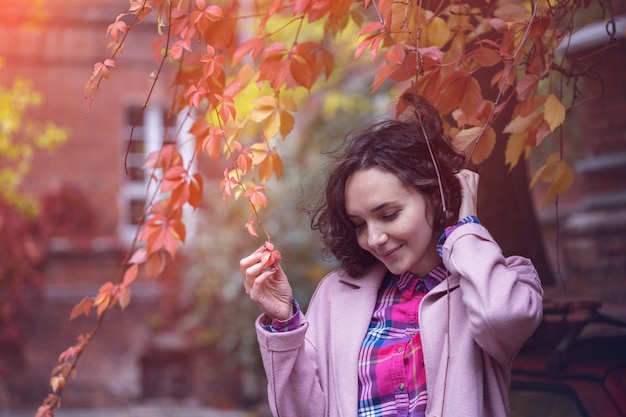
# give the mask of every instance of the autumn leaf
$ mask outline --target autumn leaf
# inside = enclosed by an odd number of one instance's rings
[[[244,197],[248,198],[252,204],[256,207],[262,208],[266,208],[267,204],[267,198],[263,191],[266,187],[258,185],[252,189],[248,189],[243,193]]]
[[[107,34],[116,42],[120,42],[120,34],[124,34],[127,33],[127,25],[124,21],[120,19],[119,15],[115,22],[109,25],[107,29]]]
[[[240,170],[243,175],[247,174],[252,168],[253,164],[253,154],[251,148],[247,148],[242,150],[239,154],[236,159],[236,168]]]
[[[84,344],[79,341],[76,345],[70,347],[63,352],[59,355],[58,362],[63,364],[65,363],[69,363],[74,359],[76,358],[78,354],[82,351]]]
[[[103,313],[114,304],[115,299],[113,296],[114,286],[112,282],[107,282],[101,286],[97,295],[94,301],[94,304],[97,308],[97,314],[99,318]]]
[[[251,147],[253,154],[253,159],[254,165],[258,166],[258,173],[260,181],[263,182],[267,181],[272,175],[276,175],[276,179],[280,179],[282,172],[282,160],[274,148],[270,148],[266,143],[254,143]]]
[[[202,141],[202,148],[213,160],[217,160],[221,153],[225,138],[223,130],[210,126],[204,137]]]
[[[123,285],[125,286],[129,286],[134,282],[137,277],[138,271],[138,265],[136,264],[132,264],[126,271],[123,278]]]
[[[554,200],[558,196],[563,194],[569,190],[574,179],[573,171],[568,163],[558,154],[554,152],[554,154],[549,155],[545,165],[538,170],[532,178],[530,186],[534,187],[539,180],[550,185],[542,203],[542,207],[545,207],[549,202]]]
[[[507,142],[505,153],[505,162],[509,167],[509,171],[513,169],[517,164],[522,155],[526,145],[525,146],[526,135],[523,133],[512,133]]]
[[[474,164],[478,165],[488,158],[491,154],[495,146],[496,138],[495,131],[490,127],[486,128],[482,127],[473,127],[460,130],[454,137],[452,141],[453,146],[467,157],[470,157],[471,152],[471,159]]]
[[[65,377],[61,375],[56,375],[58,376],[53,376],[50,381],[51,389],[55,392],[64,388],[66,382]]]
[[[145,265],[145,270],[149,278],[154,278],[161,274],[165,268],[166,262],[166,258],[162,250],[157,252],[151,253]]]
[[[120,289],[118,296],[118,300],[120,307],[122,311],[125,310],[130,303],[131,297],[131,287],[129,286],[121,286]]]
[[[93,299],[90,297],[85,297],[77,304],[72,308],[69,319],[71,321],[80,316],[80,315],[84,315],[87,317],[89,317],[91,310],[93,306]]]
[[[544,105],[544,119],[548,124],[550,128],[550,132],[552,132],[559,126],[564,122],[566,113],[565,108],[561,102],[554,94],[550,94],[547,99]]]
[[[171,166],[178,165],[182,165],[183,161],[182,157],[178,151],[175,145],[169,144],[164,146],[159,150],[155,151],[149,154],[143,167],[148,169],[150,168],[167,170]]]
[[[272,267],[276,262],[280,260],[282,256],[280,252],[274,249],[274,245],[271,242],[267,241],[264,243],[265,249],[263,252],[261,260],[261,268],[264,269]]]
[[[245,226],[250,236],[255,237],[255,238],[259,236],[258,235],[254,226],[256,222],[256,221],[253,215],[251,215]]]
[[[146,242],[146,251],[152,253],[164,248],[174,258],[180,242],[184,242],[186,235],[185,226],[179,218],[180,214],[167,217],[161,214],[156,214],[150,216],[142,229],[139,239]],[[177,214],[181,211],[177,209]]]
[[[315,81],[314,72],[313,72],[317,64],[316,52],[319,48],[316,43],[310,42],[298,43],[293,46],[290,54],[289,63],[290,74],[297,83],[306,89],[310,90]]]
[[[540,80],[539,77],[533,74],[528,74],[521,78],[517,84],[516,89],[519,101],[523,101],[527,99],[531,96],[535,94]]]
[[[131,257],[129,261],[129,263],[136,264],[142,264],[146,262],[148,258],[148,254],[145,248],[144,249],[143,247],[136,250]]]
[[[444,47],[449,40],[451,36],[451,32],[446,21],[440,17],[435,16],[427,26],[427,34],[428,40],[430,44],[440,48]]]
[[[266,38],[266,36],[257,36],[246,41],[239,45],[233,53],[232,60],[232,65],[234,66],[238,65],[249,53],[251,55],[251,59],[254,61],[256,60],[261,51]]]
[[[221,189],[223,199],[226,201],[228,197],[235,198],[234,190],[240,187],[241,182],[237,179],[236,175],[231,175],[227,167],[224,171],[224,177],[220,183],[220,191]]]
[[[472,51],[469,56],[478,64],[482,67],[492,67],[503,61],[498,53],[494,49],[487,47],[481,47]]]

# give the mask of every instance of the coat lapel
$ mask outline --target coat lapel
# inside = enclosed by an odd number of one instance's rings
[[[358,386],[355,382],[357,378],[357,370],[358,354],[369,324],[374,307],[378,290],[386,269],[381,264],[377,266],[359,278],[346,277],[341,279],[344,285],[341,291],[333,296],[330,307],[332,311],[331,316],[337,318],[331,325],[330,334],[330,350],[332,354],[332,371],[337,389],[337,395],[342,416],[351,417],[357,414]]]

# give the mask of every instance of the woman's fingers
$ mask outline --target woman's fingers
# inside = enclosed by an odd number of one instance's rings
[[[263,257],[267,250],[264,245],[248,256],[240,260],[240,268],[243,278],[245,291],[252,301],[256,303],[265,313],[274,318],[279,317],[282,319],[288,318],[291,312],[292,290],[287,277],[283,271],[279,263],[275,262],[272,267],[266,268],[263,267]]]
[[[479,174],[469,170],[465,169],[456,174],[462,189],[462,200],[459,212],[459,220],[460,220],[468,216],[476,216],[477,212],[477,195],[479,179]]]

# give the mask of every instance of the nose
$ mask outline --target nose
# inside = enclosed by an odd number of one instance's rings
[[[387,235],[381,227],[370,226],[368,229],[368,233],[367,237],[368,245],[372,248],[377,248],[383,245],[387,241],[388,237]]]

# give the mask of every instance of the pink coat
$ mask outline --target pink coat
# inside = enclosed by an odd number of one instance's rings
[[[450,273],[449,278],[430,291],[422,301],[419,314],[429,398],[427,417],[499,417],[508,415],[509,407],[510,361],[541,321],[543,292],[535,269],[528,259],[516,256],[504,258],[499,247],[485,228],[477,224],[466,224],[454,230],[445,242],[442,260]],[[257,324],[257,333],[268,381],[269,401],[275,417],[353,417],[357,416],[357,359],[361,343],[367,330],[385,268],[380,263],[356,279],[337,270],[322,280],[311,300],[306,316],[302,316],[300,328],[287,333],[271,333]]]

